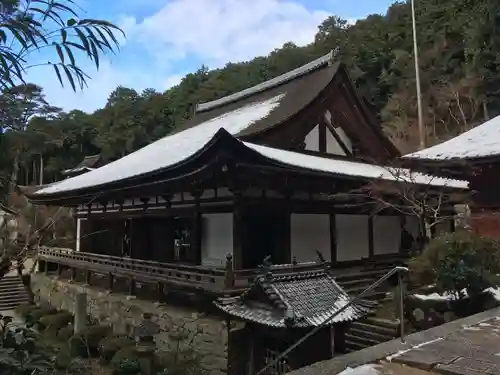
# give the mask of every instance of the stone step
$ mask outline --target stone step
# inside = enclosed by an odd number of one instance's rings
[[[355,279],[351,279],[338,281],[339,285],[340,285],[344,288],[355,287],[355,286],[364,285],[368,286],[372,284],[375,280],[372,278],[353,278]]]
[[[376,340],[364,337],[360,337],[352,334],[350,333],[346,333],[345,338],[346,336],[346,341],[353,342],[357,343],[365,347],[373,346],[379,344],[380,342]]]
[[[20,297],[27,297],[28,295],[28,293],[27,292],[23,290],[23,291],[12,292],[8,293],[0,293],[0,301],[7,299],[14,299]]]
[[[384,334],[377,332],[367,330],[359,329],[354,327],[349,329],[348,333],[353,335],[354,336],[365,338],[369,339],[374,340],[379,343],[389,341],[395,338],[394,335],[388,334],[390,333]]]
[[[378,318],[370,317],[363,320],[363,322],[374,326],[378,326],[383,327],[397,331],[398,330],[400,325],[399,321],[390,320]]]
[[[391,328],[389,328],[382,326],[373,325],[371,324],[358,321],[359,322],[354,322],[350,324],[350,329],[355,329],[363,331],[371,332],[380,334],[386,336],[392,336],[396,335],[397,331]]]
[[[348,340],[346,340],[345,343],[346,350],[348,353],[351,352],[361,350],[367,348],[364,346],[360,343],[356,342],[352,342]]]
[[[23,300],[9,301],[11,302],[0,303],[0,311],[7,311],[16,309],[19,306],[28,302],[28,300],[27,298]]]
[[[6,286],[13,285],[22,284],[22,280],[19,278],[15,278],[17,279],[12,279],[6,280],[0,279],[0,286]]]

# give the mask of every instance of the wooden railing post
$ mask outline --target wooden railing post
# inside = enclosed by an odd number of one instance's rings
[[[224,285],[226,289],[230,289],[234,287],[234,275],[233,262],[233,258],[231,254],[227,254],[226,258],[225,273],[225,285]]]

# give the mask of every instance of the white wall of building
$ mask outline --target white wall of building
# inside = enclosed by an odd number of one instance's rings
[[[291,248],[291,256],[296,258],[297,262],[304,262],[315,261],[317,257],[316,249],[321,252],[326,261],[331,261],[330,225],[329,214],[291,214],[290,244]]]
[[[316,125],[306,136],[304,141],[305,145],[305,150],[314,151],[319,151],[319,125]]]
[[[329,129],[327,129],[326,134],[326,152],[330,154],[332,154],[346,156],[346,154],[343,149],[333,135]]]
[[[80,251],[81,245],[81,230],[82,220],[87,220],[85,219],[77,219],[76,228],[76,245],[75,249],[76,251]]]
[[[373,216],[373,223],[374,249],[374,255],[392,254],[399,253],[401,241],[401,219],[397,216]]]
[[[202,221],[203,225],[202,232],[202,241],[201,245],[202,257],[202,265],[211,266],[224,267],[225,265],[227,255],[233,253],[233,213],[217,213],[215,214],[202,214]]]
[[[337,255],[337,261],[345,261],[358,260],[369,256],[368,225],[368,216],[364,215],[350,215],[338,214],[336,217],[336,225]]]

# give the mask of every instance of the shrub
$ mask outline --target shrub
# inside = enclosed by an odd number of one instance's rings
[[[73,337],[74,332],[74,328],[72,324],[68,324],[67,326],[61,328],[57,333],[57,339],[61,341],[65,342],[69,340]]]
[[[99,350],[100,356],[104,363],[108,363],[119,350],[125,348],[134,346],[135,342],[132,338],[125,336],[109,336],[100,341],[99,346]]]
[[[15,309],[15,313],[24,319],[33,311],[40,308],[37,305],[33,304],[23,304],[21,305],[20,305]]]
[[[39,323],[40,319],[45,316],[56,314],[58,312],[56,309],[38,308],[37,308],[28,313],[25,319],[27,326],[33,326]]]
[[[495,240],[481,237],[467,231],[446,234],[432,240],[420,255],[410,262],[410,276],[412,282],[421,285],[436,284],[439,291],[451,293],[460,298],[464,296],[463,289],[470,295],[478,295],[486,288],[498,285],[499,281],[496,275],[500,273],[500,243]]]
[[[66,326],[71,322],[72,322],[73,318],[72,314],[68,312],[57,312],[59,313],[44,316],[39,319],[40,326],[44,329],[49,331],[55,334],[62,328]]]
[[[106,326],[97,325],[95,326],[90,326],[78,333],[73,336],[70,340],[70,346],[72,355],[86,358],[90,356],[97,356],[98,354],[99,342],[111,333],[110,327]]]
[[[118,350],[112,359],[110,364],[113,371],[113,375],[137,375],[140,371],[140,365],[139,358],[136,347],[132,346]]]

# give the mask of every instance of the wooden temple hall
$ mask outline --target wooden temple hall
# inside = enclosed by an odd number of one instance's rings
[[[358,93],[343,64],[334,62],[331,53],[299,68],[243,91],[197,106],[195,114],[172,134],[118,160],[53,184],[23,190],[33,204],[73,207],[76,213],[76,243],[74,249],[42,249],[39,257],[50,266],[84,270],[89,283],[93,274],[110,275],[112,288],[113,278],[128,277],[132,294],[136,282],[158,284],[163,294],[172,289],[226,297],[216,304],[228,316],[262,327],[302,331],[319,323],[325,311],[334,311],[337,301],[351,298],[335,281],[335,274],[379,260],[402,258],[418,240],[421,219],[414,216],[403,217],[399,208],[406,203],[397,192],[400,186],[410,186],[427,194],[454,193],[467,189],[466,182],[415,173],[389,166],[400,155]],[[361,302],[342,315],[336,323],[354,320],[366,314],[369,308]],[[331,350],[311,356],[304,355],[295,366],[332,356]],[[377,196],[392,204],[381,205],[369,189],[378,185]],[[254,370],[265,362],[252,351]],[[271,272],[255,272],[265,259]],[[452,209],[453,201],[441,204],[443,212]],[[318,340],[333,340],[333,335],[317,336]],[[314,302],[326,296],[327,305]],[[292,301],[295,295],[302,295],[303,301]],[[265,334],[269,330],[255,329],[256,334]],[[442,228],[452,230],[451,220]],[[402,241],[409,235],[415,241]]]

